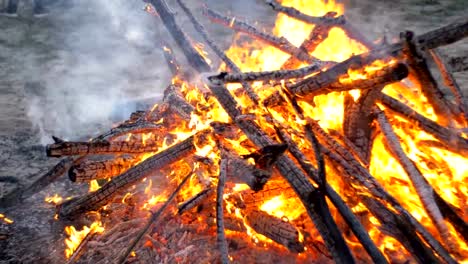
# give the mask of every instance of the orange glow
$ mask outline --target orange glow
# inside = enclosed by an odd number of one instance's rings
[[[10,219],[3,214],[0,214],[0,219],[7,224],[11,224],[15,222],[14,221]]]
[[[52,195],[54,196],[48,196],[45,198],[45,202],[57,205],[58,204],[60,204],[63,200],[63,198],[57,194]]]

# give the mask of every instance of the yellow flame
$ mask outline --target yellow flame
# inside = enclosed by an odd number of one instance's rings
[[[65,228],[65,232],[68,236],[65,240],[66,247],[65,251],[65,255],[67,259],[71,257],[75,251],[80,245],[83,240],[85,239],[88,234],[101,233],[104,231],[104,227],[102,225],[100,221],[97,221],[92,223],[90,227],[86,226],[85,225],[81,231],[75,230],[77,229],[73,226],[66,226]]]

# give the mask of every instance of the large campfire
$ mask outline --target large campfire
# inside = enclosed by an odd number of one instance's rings
[[[203,9],[204,18],[236,31],[234,41],[228,50],[221,49],[183,0],[176,1],[207,46],[195,42],[182,30],[165,0],[148,0],[146,11],[165,26],[187,59],[189,65],[179,65],[170,45],[161,41],[167,63],[174,77],[171,84],[165,89],[163,101],[149,110],[134,112],[129,119],[105,133],[86,142],[69,142],[54,136],[55,143],[47,146],[47,156],[64,158],[48,173],[20,194],[4,199],[10,205],[25,199],[66,172],[72,182],[91,184],[89,192],[79,197],[49,196],[46,200],[57,205],[56,221],[68,222],[65,257],[69,263],[175,263],[230,263],[312,262],[363,263],[454,263],[468,261],[468,158],[467,109],[463,102],[461,92],[446,62],[436,49],[468,36],[468,18],[426,33],[401,32],[399,40],[371,42],[345,19],[343,5],[328,1],[266,1],[278,14],[274,30],[269,33],[234,16],[222,14],[207,7]],[[223,62],[219,68],[211,65],[210,56],[216,56]],[[440,90],[444,86],[450,89],[454,99],[448,99]],[[435,65],[442,77],[440,82],[429,65]]]

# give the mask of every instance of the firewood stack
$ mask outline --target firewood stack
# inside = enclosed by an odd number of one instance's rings
[[[126,238],[117,255],[108,254],[99,261],[124,262],[131,259],[143,261],[145,254],[142,245],[163,248],[155,233],[165,230],[161,219],[190,219],[200,226],[216,227],[216,243],[219,250],[210,260],[225,262],[245,260],[233,241],[240,237],[249,238],[256,244],[280,249],[279,254],[299,254],[297,260],[331,260],[338,263],[371,262],[384,263],[407,260],[425,263],[443,262],[454,263],[468,258],[467,194],[466,186],[454,191],[459,203],[450,202],[443,190],[451,185],[435,186],[434,173],[446,178],[444,182],[468,180],[466,171],[456,175],[457,164],[428,153],[451,153],[463,161],[468,152],[467,135],[463,131],[467,124],[467,111],[460,90],[447,65],[437,52],[438,47],[452,43],[468,36],[468,18],[420,35],[405,31],[398,42],[377,46],[368,40],[341,15],[330,11],[322,17],[314,17],[271,0],[266,3],[281,14],[315,26],[301,45],[294,45],[286,38],[269,34],[235,17],[227,16],[205,7],[203,13],[210,21],[223,25],[290,56],[276,71],[246,72],[221,49],[182,0],[176,1],[207,45],[223,63],[223,72],[218,73],[180,26],[164,0],[148,0],[147,11],[164,24],[186,58],[190,67],[179,65],[170,47],[164,46],[165,56],[173,73],[177,74],[166,90],[164,101],[146,112],[133,113],[129,120],[88,142],[68,142],[54,137],[55,143],[47,146],[47,154],[53,157],[74,156],[66,160],[71,181],[80,182],[99,180],[102,185],[97,190],[61,203],[57,210],[59,219],[76,220],[98,212],[107,229],[115,231],[112,213],[125,221],[117,204],[124,205],[127,218],[131,207],[133,217],[145,215],[139,208],[139,192],[135,186],[147,177],[167,173],[167,179],[153,179],[161,192],[159,204],[164,203],[137,232]],[[319,59],[314,52],[329,36],[334,28],[338,28],[364,47],[365,51],[340,62]],[[335,127],[325,124],[319,117],[321,98],[342,95],[343,118]],[[428,65],[434,60],[456,100],[450,101],[441,93],[439,84]],[[387,159],[392,165],[392,174],[407,174],[405,181],[395,177],[386,179],[379,176]],[[419,200],[410,202],[419,206],[417,211],[398,195],[398,187]],[[179,202],[176,212],[163,212],[176,197]],[[100,241],[97,234],[88,244],[116,248]],[[415,102],[422,99],[426,108],[433,109],[432,116]],[[275,201],[283,201],[282,207],[271,206]],[[88,246],[86,251],[97,252],[95,247]],[[89,260],[93,254],[80,252]]]

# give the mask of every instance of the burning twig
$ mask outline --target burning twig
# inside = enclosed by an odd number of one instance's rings
[[[210,71],[210,66],[192,45],[187,36],[182,30],[176,21],[173,12],[171,12],[165,0],[145,0],[153,6],[159,15],[164,25],[167,29],[183,52],[186,57],[188,62],[196,71],[201,72],[205,72]]]
[[[225,26],[252,36],[268,44],[273,46],[286,53],[287,53],[301,61],[307,62],[309,64],[319,64],[322,66],[327,63],[314,58],[310,55],[304,50],[298,48],[289,42],[286,38],[282,37],[278,37],[268,34],[257,29],[253,26],[243,21],[223,15],[206,7],[205,8],[203,13],[210,19],[214,22],[219,23]]]
[[[136,237],[128,247],[119,257],[116,262],[121,264],[125,262],[128,257],[135,247],[144,236],[148,232],[151,227],[159,218],[165,210],[171,203],[173,201],[184,185],[190,178],[192,174],[192,171],[184,177],[182,181],[177,187],[171,195],[162,206],[159,210],[152,214],[147,223],[138,234]]]
[[[46,173],[35,181],[29,185],[21,189],[16,189],[0,199],[0,207],[10,207],[22,202],[34,194],[40,191],[63,175],[70,167],[73,163],[73,158],[68,157],[63,159],[56,165]]]
[[[199,205],[211,197],[214,193],[214,189],[212,186],[208,186],[200,192],[188,200],[184,202],[178,206],[178,214],[182,214],[186,212]]]
[[[224,199],[223,198],[225,183],[227,175],[228,169],[228,162],[223,158],[220,163],[220,171],[218,179],[216,198],[216,215],[217,237],[218,247],[221,253],[221,263],[225,264],[229,263],[228,248],[225,233],[224,221],[223,204]]]
[[[336,224],[330,214],[329,209],[324,199],[307,179],[300,169],[296,166],[292,160],[285,156],[281,156],[275,165],[285,179],[286,178],[298,195],[312,220],[321,234],[329,250],[333,256],[335,261],[345,263],[353,263],[354,260],[342,236],[337,228]],[[268,136],[262,130],[253,120],[243,119],[240,111],[235,100],[219,79],[216,83],[212,80],[208,84],[215,97],[230,116],[253,143],[260,147],[275,144],[275,142]]]
[[[380,111],[376,113],[380,129],[385,137],[389,149],[406,171],[425,209],[437,228],[441,236],[445,240],[445,244],[452,250],[454,247],[454,243],[447,227],[443,219],[443,217],[434,199],[432,187],[425,181],[423,176],[412,160],[410,160],[403,150],[397,137],[384,113]]]
[[[276,11],[283,13],[289,16],[308,23],[319,25],[340,25],[346,22],[344,16],[334,17],[329,17],[325,16],[321,17],[315,17],[304,14],[298,10],[292,7],[287,7],[280,4],[277,1],[273,0],[265,0],[266,3],[270,6]]]
[[[195,137],[206,132],[202,131],[156,154],[109,181],[96,191],[85,195],[81,197],[72,199],[61,204],[58,209],[60,217],[70,217],[88,211],[96,210],[110,200],[115,194],[133,184],[137,181],[147,176],[155,170],[163,168],[195,151]]]

